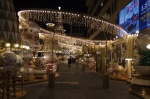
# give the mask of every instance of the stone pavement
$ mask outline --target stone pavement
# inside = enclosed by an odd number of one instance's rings
[[[55,87],[53,88],[49,88],[48,86],[48,82],[34,84],[26,85],[25,84],[24,88],[27,92],[27,95],[22,99],[140,99],[140,98],[129,93],[129,87],[130,85],[126,83],[128,82],[122,81],[110,80],[110,84],[108,89],[104,89],[102,83],[103,85],[103,79],[93,71],[87,70],[84,71],[84,73],[81,69],[81,66],[76,67],[75,63],[71,65],[71,68],[68,68],[65,64],[60,67],[58,73],[61,75],[55,79]]]

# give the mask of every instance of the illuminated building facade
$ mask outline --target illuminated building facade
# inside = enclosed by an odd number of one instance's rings
[[[131,0],[125,0],[122,4],[122,1],[120,0],[86,0],[86,6],[88,6],[88,14],[99,18],[103,18],[111,22],[119,24],[118,23],[118,15],[119,11],[125,7]],[[90,39],[105,39],[100,37],[102,37],[102,34],[98,31],[95,29],[89,28],[87,32],[88,32],[87,37]],[[114,36],[110,36],[108,33],[107,37],[108,35],[108,39],[112,39],[113,37]]]

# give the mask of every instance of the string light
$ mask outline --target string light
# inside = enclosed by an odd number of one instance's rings
[[[71,25],[84,26],[99,30],[108,33],[118,36],[118,35],[121,30],[122,36],[126,36],[128,35],[126,31],[117,25],[114,24],[106,21],[99,18],[98,18],[81,13],[77,13],[69,12],[61,10],[23,10],[18,12],[19,20],[22,24],[28,25],[31,22],[29,21],[41,22],[45,23],[52,22],[56,21],[57,16],[61,13],[63,19],[63,23],[65,23]],[[56,34],[54,35],[54,33],[54,32],[46,30],[42,28],[40,28],[39,31],[42,38],[44,39],[44,37],[52,38],[53,36],[53,35],[55,36],[54,38],[60,42],[68,44],[74,46],[92,45],[99,43],[105,44],[105,41],[99,40],[90,40],[86,39],[76,38],[69,36],[64,35]],[[111,40],[109,41],[108,39],[107,43],[111,42]]]
[[[19,47],[19,44],[14,44],[14,47],[17,48]]]
[[[6,43],[5,45],[6,47],[10,47],[10,43]]]
[[[72,24],[80,26],[85,26],[90,27],[94,29],[98,29],[102,31],[109,32],[113,34],[118,34],[118,31],[121,30],[122,30],[124,34],[127,34],[125,30],[124,30],[118,26],[106,21],[102,20],[98,18],[94,17],[81,13],[76,13],[68,12],[60,10],[24,10],[19,12],[18,11],[19,19],[26,21],[24,20],[35,20],[39,22],[45,22],[54,21],[56,17],[54,16],[57,16],[61,11],[62,16],[64,16],[63,18],[63,22],[68,24]],[[50,17],[45,17],[45,16],[49,16]],[[109,26],[109,30],[108,28]]]

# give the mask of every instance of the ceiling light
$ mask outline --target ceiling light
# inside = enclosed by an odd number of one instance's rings
[[[149,44],[145,47],[148,49],[150,49],[150,44]]]

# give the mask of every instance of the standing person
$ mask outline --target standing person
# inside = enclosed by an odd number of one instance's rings
[[[68,68],[72,67],[71,66],[71,55],[69,59],[68,57]]]
[[[79,63],[79,59],[76,55],[75,63],[76,61],[76,67],[78,67]]]

